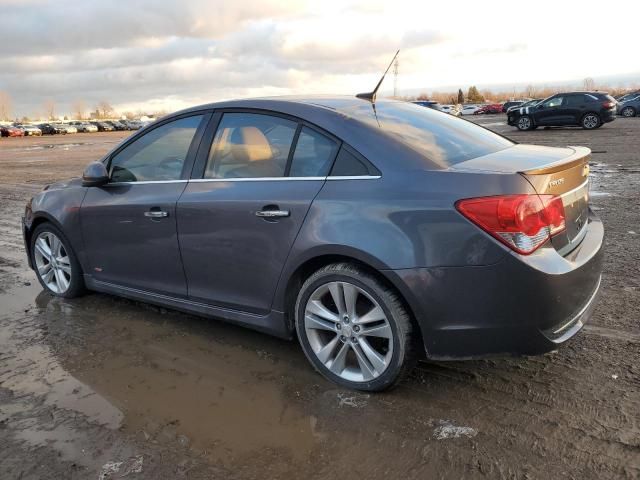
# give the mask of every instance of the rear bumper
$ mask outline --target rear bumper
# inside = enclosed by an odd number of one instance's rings
[[[601,114],[601,118],[603,123],[607,123],[615,120],[616,118],[616,111],[617,110],[613,109],[612,110],[608,110],[604,112]]]
[[[589,318],[595,306],[601,278],[602,248],[604,232],[601,221],[591,213],[587,234],[579,246],[563,258],[552,248],[542,248],[531,256],[509,255],[497,263],[489,266],[432,268],[397,270],[393,271],[420,325],[427,357],[441,359],[468,358],[500,354],[537,354],[552,350],[575,335]]]

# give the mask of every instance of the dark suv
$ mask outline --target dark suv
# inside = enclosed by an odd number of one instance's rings
[[[605,123],[615,120],[617,101],[608,94],[599,92],[570,92],[556,94],[544,100],[535,106],[516,108],[508,112],[508,124],[516,127],[520,130],[530,130],[542,126],[580,126],[586,129],[597,129]]]

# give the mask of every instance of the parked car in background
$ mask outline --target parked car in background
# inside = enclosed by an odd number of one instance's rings
[[[519,105],[514,105],[510,107],[507,109],[507,113],[508,113],[513,110],[529,106],[534,106],[536,105],[544,99],[538,98],[540,99],[533,99],[523,103]]]
[[[308,360],[323,376],[345,387],[370,391],[386,390],[408,373],[419,355],[441,360],[510,353],[533,354],[554,350],[579,332],[594,309],[601,278],[604,229],[589,207],[588,147],[557,148],[517,144],[475,124],[406,102],[383,100],[372,102],[352,97],[245,99],[200,106],[166,116],[135,134],[85,169],[83,178],[56,183],[37,193],[26,205],[22,228],[29,265],[47,293],[72,298],[87,288],[230,321],[286,338],[297,337]]]
[[[417,100],[412,102],[411,103],[436,110],[441,110],[441,108],[440,104],[436,101],[421,100]]]
[[[67,130],[66,129],[51,123],[45,123],[38,125],[38,127],[42,132],[44,134],[51,134],[49,135],[58,134],[67,134]]]
[[[513,100],[511,101],[507,101],[502,104],[502,108],[501,111],[502,113],[506,113],[510,107],[521,106],[526,101],[524,100]]]
[[[99,121],[93,121],[95,122],[90,122],[98,128],[98,131],[102,132],[109,131],[113,131],[116,129],[110,124],[105,122]]]
[[[66,133],[71,134],[77,133],[78,131],[76,127],[74,125],[62,123],[59,123],[55,125],[66,130]]]
[[[98,131],[98,128],[94,125],[88,122],[82,121],[73,121],[69,123],[72,125],[76,128],[78,132],[87,133],[93,133]]]
[[[461,111],[461,115],[471,115],[476,114],[474,113],[482,107],[479,105],[473,104],[469,104],[467,105],[463,105]]]
[[[440,108],[442,112],[448,113],[455,116],[459,116],[461,111],[461,106],[458,104],[450,104],[446,105],[441,105]]]
[[[616,97],[615,97],[618,102],[623,102],[630,99],[634,98],[640,95],[640,90],[636,91],[627,93],[628,94],[620,95]]]
[[[12,125],[0,125],[0,136],[3,137],[19,137],[24,136],[24,131]]]
[[[121,131],[128,130],[128,127],[124,124],[119,121],[113,120],[112,120],[104,122],[110,125],[117,131]]]
[[[22,124],[14,124],[15,127],[20,129],[24,132],[24,136],[41,136],[42,132],[39,128],[32,125]]]
[[[493,104],[485,105],[481,107],[476,111],[474,113],[475,115],[482,114],[493,114],[502,113],[503,109],[503,105],[498,103],[499,104]]]
[[[507,123],[521,130],[530,130],[542,126],[580,126],[586,129],[597,129],[605,123],[615,120],[617,102],[612,96],[601,92],[568,92],[554,95],[533,106],[512,110],[508,114]]]
[[[135,120],[127,120],[126,123],[130,130],[138,130],[143,127],[143,123],[141,121]]]
[[[618,114],[624,117],[634,117],[640,113],[640,93],[628,96],[623,100],[618,102],[616,109]]]

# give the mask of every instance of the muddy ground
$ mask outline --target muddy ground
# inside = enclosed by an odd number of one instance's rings
[[[390,393],[367,395],[339,389],[312,371],[297,344],[236,327],[96,293],[69,302],[43,293],[24,257],[19,221],[26,199],[48,182],[78,175],[87,162],[98,158],[124,136],[120,133],[81,134],[57,137],[0,140],[0,479],[130,478],[134,479],[217,478],[377,478],[430,479],[438,478],[575,479],[640,478],[640,118],[620,119],[593,132],[570,128],[519,133],[504,124],[504,115],[482,117],[478,121],[521,142],[558,146],[585,145],[593,149],[591,201],[607,228],[605,264],[600,301],[592,320],[574,340],[546,356],[446,363],[421,362],[409,379]]]

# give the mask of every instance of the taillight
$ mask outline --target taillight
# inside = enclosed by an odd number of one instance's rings
[[[612,108],[615,106],[615,102],[610,101],[606,101],[602,103],[602,107],[606,109]]]
[[[533,252],[553,236],[565,230],[565,215],[563,203],[560,197],[552,195],[522,195],[492,196],[459,200],[455,205],[457,210],[469,220],[518,253],[526,255]]]

